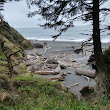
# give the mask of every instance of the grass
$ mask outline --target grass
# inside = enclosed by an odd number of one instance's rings
[[[61,87],[61,84],[57,82],[53,82],[46,80],[34,77],[33,75],[29,74],[28,74],[24,76],[18,76],[15,78],[14,79],[14,83],[12,91],[9,92],[10,96],[12,97],[15,102],[15,105],[11,106],[9,103],[9,105],[5,102],[2,104],[1,109],[2,110],[100,110],[100,106],[99,108],[98,105],[94,105],[94,104],[81,101],[78,101],[76,97],[72,94],[68,93],[66,89]]]
[[[18,69],[20,69],[21,73],[13,78],[13,87],[11,91],[4,90],[0,91],[0,110],[109,110],[110,106],[109,107],[109,102],[108,98],[104,96],[99,100],[100,102],[96,104],[82,101],[78,101],[76,97],[72,94],[68,93],[67,89],[61,86],[62,85],[58,82],[51,82],[51,81],[39,78],[38,78],[31,73],[29,73],[26,71],[26,67],[22,65],[18,65]],[[1,67],[0,65],[0,71],[4,69],[7,70],[5,67]],[[4,93],[7,93],[9,98],[5,98]],[[4,97],[3,101],[2,99],[1,101],[1,97]],[[15,104],[13,106],[13,102],[14,100]],[[3,77],[8,78],[6,75]],[[9,82],[12,80],[8,79]],[[6,62],[1,62],[4,63]]]

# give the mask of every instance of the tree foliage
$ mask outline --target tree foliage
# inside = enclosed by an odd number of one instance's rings
[[[53,28],[58,30],[56,31],[60,32],[56,35],[52,37],[56,39],[60,34],[61,36],[61,33],[66,31],[69,28],[74,26],[74,21],[77,20],[83,20],[87,22],[88,21],[93,20],[92,14],[93,12],[93,0],[28,0],[28,4],[32,5],[36,5],[38,6],[38,10],[34,11],[29,13],[28,16],[31,17],[34,15],[38,14],[42,16],[42,18],[46,20],[47,22],[43,25],[41,25],[42,27],[47,28]],[[105,11],[109,11],[109,9],[107,8],[101,8],[103,9],[99,9],[104,13]],[[100,0],[100,4],[98,5],[101,5],[108,0]]]
[[[90,39],[93,39],[93,43],[94,49],[93,47],[94,52],[96,65],[97,69],[98,83],[97,83],[100,88],[101,93],[106,90],[104,82],[106,70],[107,70],[106,65],[103,58],[101,46],[100,29],[100,20],[103,20],[101,19],[100,18],[100,14],[101,12],[104,16],[104,20],[108,14],[109,11],[110,13],[110,8],[101,7],[104,3],[108,1],[109,0],[28,0],[28,4],[33,5],[34,5],[38,6],[38,10],[34,11],[35,12],[30,12],[28,16],[31,17],[37,14],[38,14],[42,16],[42,18],[46,20],[46,23],[43,25],[41,25],[42,27],[47,28],[52,28],[56,29],[59,33],[58,34],[53,36],[54,40],[55,39],[64,32],[69,29],[69,28],[74,26],[74,21],[78,19],[83,20],[87,22],[87,21],[91,21],[93,26],[93,32]]]

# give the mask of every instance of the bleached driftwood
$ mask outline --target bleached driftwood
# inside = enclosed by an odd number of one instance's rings
[[[55,75],[60,73],[56,71],[55,71],[36,71],[35,74],[48,75]]]
[[[64,81],[65,77],[64,73],[62,72],[59,73],[59,74],[54,77],[50,78],[50,80],[55,80],[60,81]]]
[[[50,78],[50,80],[55,80],[60,81],[64,81],[65,77],[61,76],[57,76],[57,77]]]
[[[70,87],[73,87],[78,85],[80,83],[75,83],[71,85],[66,88],[70,89]]]
[[[78,69],[75,70],[76,74],[78,75],[82,75],[87,76],[91,78],[95,78],[96,74],[96,72],[94,71],[87,70],[78,68]]]
[[[55,75],[60,73],[61,71],[60,65],[58,65],[58,67],[56,69],[48,71],[44,70],[46,71],[39,70],[41,71],[36,71],[35,74],[48,75]]]
[[[90,78],[86,76],[82,75],[81,76],[87,80],[89,83],[90,79]]]
[[[78,84],[80,83],[75,83],[71,85],[69,86],[72,87],[79,85]]]
[[[51,48],[52,47],[45,47],[44,52],[41,51],[41,54],[44,55],[47,51],[47,50]]]

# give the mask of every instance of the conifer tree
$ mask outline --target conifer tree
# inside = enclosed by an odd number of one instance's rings
[[[101,8],[100,10],[100,6],[105,2],[109,0],[28,0],[28,4],[32,5],[36,5],[38,8],[39,9],[33,12],[30,12],[28,16],[31,17],[37,14],[41,15],[44,20],[45,18],[46,22],[44,25],[40,25],[43,27],[46,28],[52,28],[57,29],[59,33],[58,34],[53,36],[54,40],[55,39],[60,35],[71,27],[74,27],[74,22],[76,19],[80,19],[86,21],[91,21],[93,26],[93,32],[92,36],[94,49],[95,59],[97,68],[97,72],[99,79],[99,84],[101,88],[104,88],[102,91],[105,89],[104,83],[104,77],[107,70],[106,65],[104,62],[103,56],[102,53],[101,41],[100,34],[100,20],[99,15],[103,10],[103,13],[109,11],[110,11],[110,9],[108,8]]]

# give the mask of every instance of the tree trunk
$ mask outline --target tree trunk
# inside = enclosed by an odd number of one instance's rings
[[[93,39],[94,51],[95,59],[98,72],[97,70],[98,84],[98,86],[104,90],[105,86],[104,83],[104,79],[105,75],[104,74],[106,71],[106,65],[105,65],[102,53],[101,42],[100,35],[100,31],[99,16],[99,0],[93,0]]]

